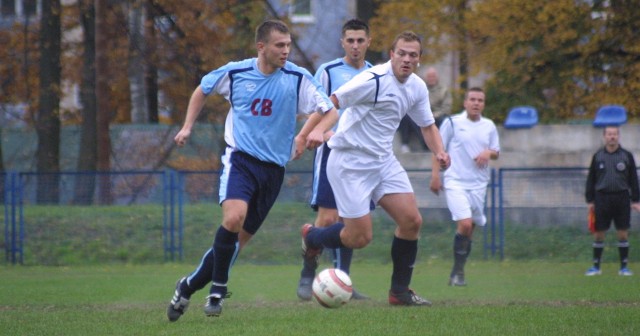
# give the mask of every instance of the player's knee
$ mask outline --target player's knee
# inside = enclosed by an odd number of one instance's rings
[[[356,249],[360,249],[366,247],[372,240],[372,235],[364,234],[359,234],[357,235],[353,235],[346,237],[345,241],[342,241],[344,245],[350,248]]]
[[[416,214],[406,219],[403,223],[399,223],[399,228],[404,236],[415,236],[419,234],[422,224],[422,218],[420,214],[416,212]]]
[[[245,216],[241,214],[228,214],[230,215],[225,215],[223,222],[223,226],[230,231],[235,232],[240,232],[243,226],[245,220]]]

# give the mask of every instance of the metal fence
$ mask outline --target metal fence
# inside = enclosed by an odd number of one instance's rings
[[[181,260],[186,252],[183,243],[186,223],[210,222],[212,218],[188,218],[184,207],[218,203],[218,171],[138,171],[102,173],[66,172],[55,175],[19,172],[0,173],[0,188],[4,206],[4,247],[7,263],[23,264],[26,251],[47,248],[58,243],[61,249],[73,249],[75,246],[65,246],[65,239],[71,236],[82,236],[82,244],[95,244],[95,259],[99,259],[104,245],[111,249],[119,249],[123,255],[136,250],[142,239],[156,247],[150,251],[135,251],[140,254],[162,253],[158,258],[168,261]],[[487,226],[482,231],[484,256],[504,258],[505,254],[517,250],[519,244],[530,244],[519,241],[518,237],[505,237],[505,227],[547,228],[558,226],[571,226],[587,234],[584,192],[587,169],[578,167],[565,168],[504,168],[493,170],[486,201]],[[429,192],[430,170],[407,170],[425,221],[445,223],[451,222],[444,198]],[[308,171],[287,171],[278,202],[286,203],[307,203],[311,189],[312,173]],[[108,230],[109,225],[120,224],[132,227],[119,236]],[[188,234],[212,237],[211,228],[202,226]],[[94,224],[78,232],[77,221],[90,222]],[[57,215],[57,227],[52,228],[45,224]],[[101,213],[101,206],[118,210]],[[48,198],[42,198],[43,188],[48,190]],[[54,264],[57,250],[50,252]],[[48,260],[35,260],[34,263],[48,263]],[[53,188],[55,197],[51,200],[51,190],[46,188]],[[637,215],[633,214],[632,221],[637,224]]]

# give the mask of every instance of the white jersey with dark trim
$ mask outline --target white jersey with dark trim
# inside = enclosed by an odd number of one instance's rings
[[[371,63],[365,61],[362,68],[355,68],[349,64],[341,57],[329,62],[321,64],[316,72],[315,77],[325,89],[325,91],[329,96],[336,90],[361,72],[372,67]],[[334,131],[337,130],[338,124],[337,122],[333,129]],[[337,112],[341,115],[343,110],[342,109]]]
[[[340,118],[338,129],[328,142],[329,147],[333,149],[356,149],[373,156],[382,157],[393,155],[393,140],[401,119],[408,114],[420,127],[428,126],[435,122],[430,107],[427,87],[422,79],[413,73],[403,84],[397,80],[393,73],[390,61],[365,70],[339,88],[333,94],[337,97],[340,107],[345,110]]]
[[[445,148],[451,159],[451,166],[443,172],[445,188],[466,189],[466,190],[482,188],[486,188],[490,180],[490,166],[480,167],[476,164],[475,159],[482,151],[488,149],[500,152],[499,138],[497,129],[494,123],[490,119],[482,117],[477,121],[473,121],[468,118],[465,111],[444,120],[439,129]]]

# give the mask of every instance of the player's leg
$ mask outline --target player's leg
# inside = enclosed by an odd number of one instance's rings
[[[431,302],[417,295],[410,287],[414,265],[416,261],[418,249],[418,241],[422,222],[422,218],[417,207],[415,197],[413,193],[395,193],[388,194],[381,198],[378,203],[390,216],[397,224],[391,248],[391,254],[393,266],[388,300],[390,304],[395,305],[420,306],[430,306]]]
[[[453,253],[454,261],[449,280],[449,285],[456,286],[463,286],[466,284],[464,280],[464,269],[470,248],[473,229],[472,209],[470,200],[467,195],[467,191],[459,189],[445,189],[446,201],[453,219],[456,223],[456,232],[453,241]]]
[[[222,304],[228,296],[227,284],[231,267],[237,257],[239,250],[239,234],[244,228],[251,236],[255,234],[263,222],[278,196],[284,177],[284,168],[261,161],[241,152],[234,152],[229,154],[228,161],[224,160],[225,168],[221,176],[220,200],[223,214],[222,223],[215,236],[213,247],[214,259],[212,283],[204,311],[207,316],[219,316],[222,310]]]
[[[630,229],[631,213],[630,199],[628,193],[625,192],[615,196],[619,199],[614,203],[616,208],[616,214],[614,217],[614,224],[617,232],[618,248],[620,264],[619,275],[624,276],[629,276],[634,275],[628,267],[629,244],[628,237],[628,230]]]
[[[312,285],[318,266],[319,254],[312,257],[306,257],[303,252],[303,267],[300,274],[300,277],[297,289],[297,296],[302,300],[308,301],[312,299]],[[333,209],[321,207],[318,207],[318,212],[314,226],[317,227],[327,227],[339,221],[337,209]],[[332,253],[334,251],[341,249],[331,249]],[[334,263],[335,261],[336,252],[334,252]]]
[[[596,192],[594,201],[595,209],[595,232],[592,234],[594,239],[592,244],[593,266],[588,269],[585,273],[586,276],[601,275],[601,261],[604,250],[605,244],[604,245],[606,231],[609,230],[613,217],[611,213],[606,195],[601,193]]]
[[[317,149],[315,153],[314,162],[312,190],[310,205],[317,213],[316,219],[314,223],[315,227],[325,227],[338,222],[338,216],[332,190],[326,174],[326,163],[331,149],[325,144]],[[312,283],[315,276],[320,254],[314,255],[302,253],[303,264],[297,289],[297,296],[302,300],[311,300],[312,296]]]
[[[170,321],[177,321],[186,311],[189,305],[191,296],[197,291],[203,288],[208,284],[210,284],[212,279],[214,259],[213,254],[213,249],[211,248],[204,254],[198,267],[189,275],[178,280],[174,294],[171,300],[167,311],[167,315]],[[253,235],[243,229],[239,235],[239,251],[249,242]]]
[[[413,189],[406,172],[400,163],[395,158],[385,162],[380,169],[381,181],[372,192],[372,199],[385,210],[397,225],[391,247],[391,253],[393,268],[388,300],[391,305],[431,306],[431,302],[419,296],[409,287],[411,282],[414,265],[416,261],[420,231],[422,224],[422,217],[418,209]]]

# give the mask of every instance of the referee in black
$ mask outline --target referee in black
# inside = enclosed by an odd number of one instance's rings
[[[595,227],[593,247],[593,266],[584,274],[588,276],[601,275],[600,263],[604,248],[605,234],[613,220],[617,233],[620,264],[619,276],[630,276],[634,274],[627,268],[629,251],[628,232],[630,227],[631,207],[640,212],[640,196],[636,166],[633,156],[630,152],[622,148],[619,143],[620,132],[619,127],[609,126],[604,128],[603,133],[604,147],[598,150],[593,156],[588,173],[585,196],[590,211],[595,209]]]

